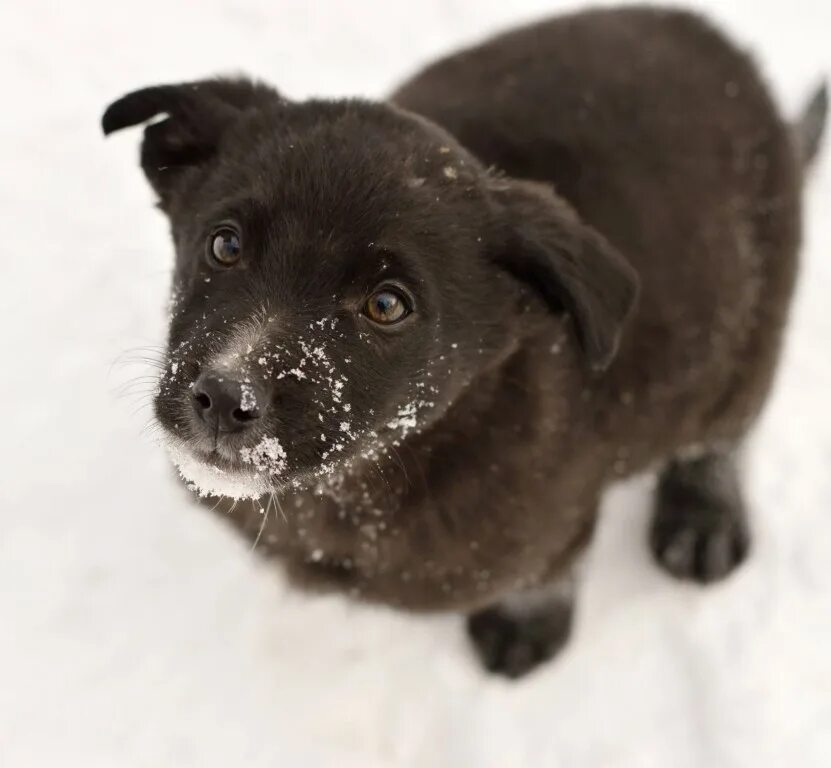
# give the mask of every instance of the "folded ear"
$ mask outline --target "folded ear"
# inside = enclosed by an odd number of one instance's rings
[[[161,115],[165,118],[145,126],[141,155],[141,165],[150,183],[160,197],[163,208],[172,185],[183,169],[204,162],[215,152],[222,134],[242,112],[264,102],[278,100],[280,95],[266,86],[243,79],[216,79],[182,84],[154,86],[129,93],[109,106],[102,117],[102,127],[105,135],[124,128],[147,122]]]
[[[507,238],[495,256],[500,265],[517,278],[531,285],[555,312],[568,312],[573,319],[578,340],[591,367],[600,370],[607,368],[616,354],[624,324],[636,301],[639,283],[635,270],[621,254],[597,232],[580,221],[576,213],[547,186],[535,183],[495,178],[491,183],[491,191],[507,226]]]

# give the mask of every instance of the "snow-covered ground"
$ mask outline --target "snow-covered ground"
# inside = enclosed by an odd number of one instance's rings
[[[121,396],[118,385],[141,371],[112,364],[124,350],[162,340],[170,250],[165,225],[136,166],[137,131],[103,141],[97,120],[108,101],[137,86],[232,71],[258,74],[292,95],[382,94],[416,64],[495,28],[567,6],[552,0],[457,0],[352,2],[173,0],[67,3],[6,0],[0,6],[0,179],[0,344],[2,407],[0,462],[0,767],[51,766],[425,767],[828,768],[831,760],[831,279],[831,150],[817,169],[808,197],[805,260],[798,301],[778,387],[757,437],[748,485],[756,513],[756,547],[750,564],[724,586],[704,591],[672,583],[651,564],[644,545],[647,478],[612,493],[590,559],[576,638],[563,657],[526,681],[513,685],[485,677],[473,661],[456,617],[415,618],[330,598],[311,598],[286,589],[278,572],[260,561],[218,518],[195,506],[176,482],[165,455],[142,430],[149,417],[147,388]],[[786,110],[794,111],[823,71],[831,74],[831,6],[827,0],[713,0],[701,4],[756,50]]]

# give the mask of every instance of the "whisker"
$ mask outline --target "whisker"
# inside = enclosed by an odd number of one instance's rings
[[[392,452],[397,462],[401,469],[404,476],[407,487],[411,486],[410,485],[410,480],[405,466],[402,458],[394,445],[390,444],[389,448]]]
[[[421,477],[423,490],[428,497],[430,496],[429,484],[418,454],[415,449],[405,442],[400,445],[406,448],[409,454],[412,459],[412,463],[415,467]]]
[[[130,417],[134,417],[140,413],[147,408],[152,407],[152,402],[147,401],[142,403],[131,412]]]
[[[255,551],[259,542],[267,523],[269,513],[274,497],[274,493],[272,492],[264,511],[261,504],[260,507],[260,511],[264,515],[257,534],[252,546],[251,551]]]
[[[284,521],[284,522],[288,524],[288,520],[286,515],[280,503],[278,495],[276,493],[272,493],[274,498],[278,509]]]
[[[146,437],[154,433],[158,433],[162,431],[162,427],[160,423],[156,420],[155,416],[151,416],[151,417],[147,422],[139,433],[141,437]]]
[[[166,353],[163,347],[147,346],[140,346],[127,349],[117,354],[111,363],[108,369],[107,375],[110,376],[115,368],[138,363],[149,365],[160,370],[166,368]]]
[[[115,396],[118,397],[129,395],[136,391],[154,391],[159,382],[156,376],[148,376],[146,377],[139,377],[130,380],[120,385],[112,390]]]
[[[392,494],[392,489],[389,482],[384,474],[379,462],[377,459],[372,460],[371,465],[375,470],[378,475],[386,486],[387,490]]]

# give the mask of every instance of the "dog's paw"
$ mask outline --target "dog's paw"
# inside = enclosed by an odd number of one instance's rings
[[[696,505],[675,508],[666,502],[660,503],[653,520],[650,541],[652,552],[662,567],[676,578],[695,581],[704,584],[723,580],[746,559],[750,545],[750,537],[744,513],[716,501],[701,498]]]
[[[542,614],[519,618],[511,616],[497,608],[486,609],[468,617],[467,630],[483,666],[489,671],[513,679],[520,678],[556,654],[566,642],[570,633],[572,609],[570,605],[557,606]]]

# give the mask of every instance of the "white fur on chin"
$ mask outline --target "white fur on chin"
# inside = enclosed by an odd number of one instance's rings
[[[188,488],[202,497],[211,496],[221,496],[236,500],[255,499],[271,491],[267,477],[260,473],[226,471],[208,464],[197,458],[187,449],[172,443],[167,443],[166,448],[180,475],[187,484]]]

